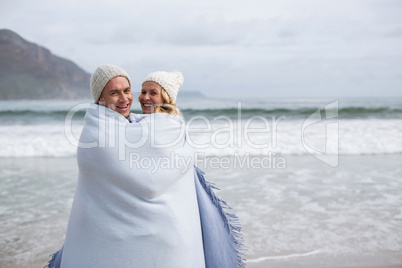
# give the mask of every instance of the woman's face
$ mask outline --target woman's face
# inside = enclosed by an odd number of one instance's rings
[[[143,83],[141,92],[139,98],[139,102],[140,102],[143,113],[144,114],[151,114],[153,111],[155,105],[160,105],[164,103],[162,96],[162,88],[159,84],[155,82],[148,81]]]

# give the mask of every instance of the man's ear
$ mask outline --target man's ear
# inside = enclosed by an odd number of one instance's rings
[[[100,97],[99,101],[98,99],[98,104],[104,106],[105,106],[105,101],[103,97]]]

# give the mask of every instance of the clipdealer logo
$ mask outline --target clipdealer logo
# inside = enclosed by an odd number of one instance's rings
[[[321,108],[311,115],[303,122],[302,129],[301,137],[303,146],[307,152],[317,159],[326,164],[332,167],[337,167],[339,163],[339,122],[335,120],[338,116],[338,101],[335,101],[326,105],[325,105],[323,113],[326,115],[321,117]],[[324,135],[320,136],[320,140],[321,148],[314,147],[311,143],[311,141],[308,142],[307,136],[306,132],[313,131],[320,132],[323,127],[325,132]]]

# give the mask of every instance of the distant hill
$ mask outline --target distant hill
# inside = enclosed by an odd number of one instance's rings
[[[82,98],[90,97],[89,83],[90,75],[70,60],[64,59],[52,54],[50,50],[25,40],[15,32],[1,28],[0,33],[0,99],[46,99],[59,98],[63,99]]]

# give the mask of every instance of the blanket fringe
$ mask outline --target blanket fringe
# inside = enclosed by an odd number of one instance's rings
[[[233,208],[225,201],[221,199],[215,194],[214,190],[220,190],[215,184],[207,181],[204,177],[204,173],[202,170],[195,166],[195,169],[201,183],[210,197],[215,206],[218,208],[221,215],[224,220],[225,225],[234,241],[235,249],[237,257],[237,261],[238,267],[245,268],[245,255],[246,257],[244,246],[244,240],[239,218],[233,213],[225,211]]]
[[[58,251],[50,255],[49,254],[50,259],[44,267],[45,268],[59,268],[60,266],[60,258],[61,257],[57,258],[59,253],[60,254],[61,254],[63,249],[63,248]]]
[[[48,256],[50,257],[50,259],[47,263],[43,268],[52,268],[56,267],[54,265],[54,258],[57,253],[58,252],[56,252]]]

